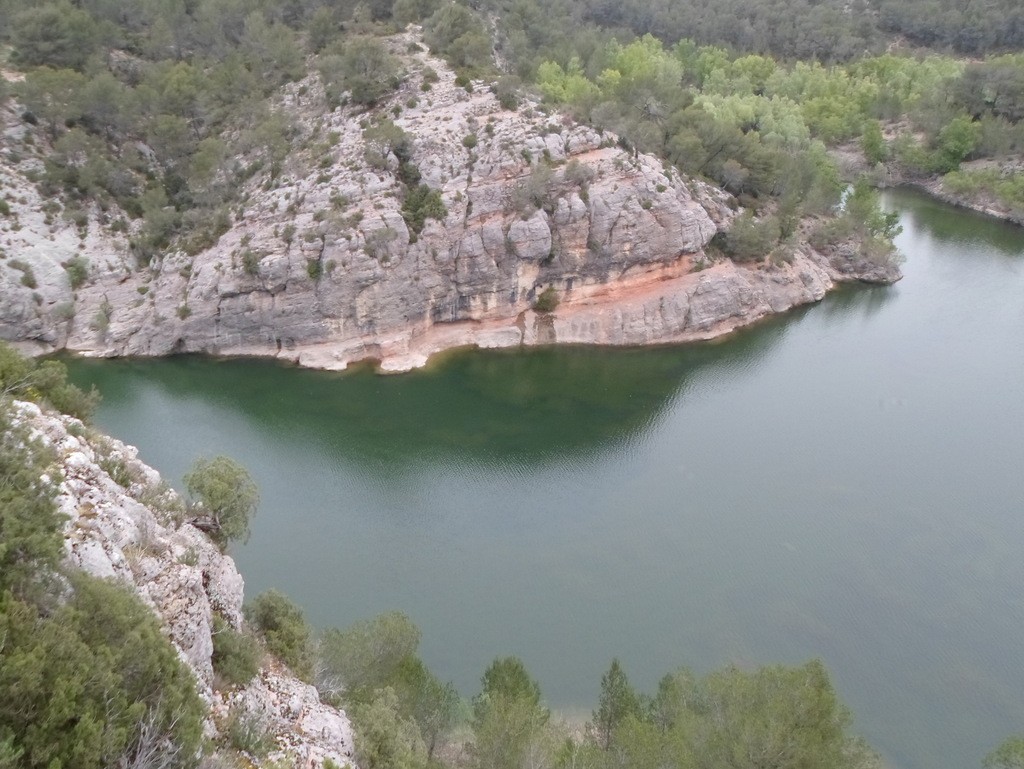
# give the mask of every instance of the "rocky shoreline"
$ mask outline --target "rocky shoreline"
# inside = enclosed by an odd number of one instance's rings
[[[364,360],[373,360],[382,373],[402,373],[425,365],[434,354],[461,347],[488,349],[566,344],[608,346],[637,346],[704,341],[726,335],[766,317],[820,300],[840,282],[892,283],[900,273],[865,264],[852,271],[839,269],[827,258],[807,247],[793,254],[790,262],[770,267],[748,268],[725,259],[694,272],[691,260],[631,279],[627,278],[580,294],[551,313],[526,309],[514,317],[435,324],[422,331],[405,330],[386,339],[378,338],[353,344],[349,341],[310,346],[295,351],[267,353],[305,367],[339,371]],[[260,354],[258,350],[247,350],[246,354]]]
[[[1024,212],[1015,212],[993,197],[982,193],[972,195],[954,192],[946,186],[942,177],[919,178],[905,175],[891,163],[871,168],[858,145],[850,143],[829,151],[839,165],[845,179],[852,179],[862,174],[870,175],[877,187],[884,188],[906,187],[920,191],[944,203],[1024,227]],[[1018,157],[1002,163],[991,160],[968,161],[962,164],[962,170],[975,171],[996,168],[1008,173],[1024,173],[1024,162]]]
[[[1024,226],[1024,213],[1016,213],[987,195],[969,195],[953,192],[947,189],[941,178],[924,180],[905,180],[894,186],[904,186],[919,190],[945,203],[965,209],[1020,226]]]

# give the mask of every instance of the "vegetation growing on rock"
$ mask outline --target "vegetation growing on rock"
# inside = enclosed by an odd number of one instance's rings
[[[250,531],[250,521],[259,503],[259,492],[255,483],[243,467],[228,457],[218,456],[211,459],[198,458],[184,479],[189,493],[195,500],[200,517],[194,520],[223,550],[234,540],[247,541]]]
[[[204,710],[193,678],[162,633],[152,611],[120,585],[64,569],[64,518],[58,513],[55,500],[58,483],[54,451],[29,431],[13,398],[79,404],[87,397],[67,382],[62,365],[53,361],[36,366],[0,343],[0,603],[0,754],[6,767],[65,767],[102,768],[158,760],[166,767],[193,767],[198,755]]]

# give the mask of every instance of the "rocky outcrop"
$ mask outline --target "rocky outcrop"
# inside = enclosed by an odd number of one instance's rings
[[[44,413],[33,403],[16,403],[16,417],[29,425],[36,436],[56,451],[61,479],[57,500],[60,512],[67,517],[65,539],[68,561],[94,576],[114,579],[135,590],[157,615],[167,635],[195,676],[200,692],[211,708],[210,733],[226,722],[232,707],[259,719],[262,728],[275,738],[277,756],[287,755],[304,767],[321,767],[326,758],[341,766],[352,762],[353,731],[345,713],[322,703],[315,689],[293,677],[268,658],[251,684],[234,691],[218,691],[211,662],[214,614],[218,614],[237,630],[242,624],[243,581],[231,558],[221,553],[207,537],[184,521],[185,507],[174,491],[162,484],[158,473],[138,460],[135,449],[86,428],[76,419]]]
[[[92,355],[162,355],[181,352],[275,356],[309,366],[340,369],[357,360],[375,359],[385,371],[398,371],[421,365],[432,352],[455,345],[503,346],[563,342],[632,345],[707,338],[795,305],[818,300],[837,277],[858,279],[857,270],[839,271],[805,249],[782,267],[711,264],[703,249],[732,216],[726,193],[681,175],[651,156],[625,149],[610,137],[529,104],[505,111],[483,83],[467,93],[441,61],[418,49],[415,30],[392,39],[409,69],[402,87],[372,118],[348,108],[327,112],[321,87],[314,78],[288,87],[281,104],[306,137],[278,179],[257,176],[243,192],[234,224],[215,246],[193,257],[171,253],[144,271],[129,271],[123,238],[113,237],[107,250],[85,238],[77,250],[95,264],[90,283],[72,294],[60,265],[69,249],[48,224],[53,239],[42,243],[40,222],[26,228],[33,198],[17,209],[21,230],[0,233],[0,247],[48,267],[36,274],[47,290],[21,287],[22,273],[0,265],[0,336],[42,349],[66,348]],[[447,212],[442,220],[427,219],[420,233],[411,228],[401,210],[406,191],[397,174],[398,158],[366,142],[362,125],[386,115],[412,139],[411,159],[426,185],[440,192]],[[531,311],[540,293],[551,288],[561,300],[556,312],[542,316]],[[439,72],[439,81],[423,91],[427,67]]]

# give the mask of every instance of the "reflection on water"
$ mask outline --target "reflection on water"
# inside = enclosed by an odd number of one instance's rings
[[[814,306],[712,344],[633,350],[575,348],[454,353],[428,370],[397,377],[303,371],[262,361],[72,361],[73,376],[105,391],[98,424],[140,448],[142,457],[176,480],[198,453],[236,456],[260,480],[263,502],[250,544],[236,552],[250,595],[275,585],[295,597],[319,625],[343,624],[390,609],[406,610],[422,628],[426,662],[471,695],[492,656],[517,653],[538,678],[551,705],[590,709],[610,658],[619,655],[633,680],[649,692],[668,669],[824,659],[868,739],[900,769],[976,768],[986,751],[1024,724],[1024,678],[1019,639],[1024,620],[1024,413],[1020,390],[1024,375],[1024,233],[897,190],[884,198],[903,214],[907,277],[894,287],[845,288]]]
[[[184,405],[194,398],[243,417],[249,426],[260,428],[267,440],[309,445],[313,443],[348,462],[400,472],[405,468],[458,461],[500,466],[508,462],[530,465],[553,459],[579,462],[596,453],[629,443],[656,424],[668,404],[686,390],[688,380],[709,365],[723,372],[752,369],[783,337],[788,323],[775,319],[724,344],[653,348],[648,350],[572,348],[450,353],[428,370],[384,378],[364,368],[345,374],[310,371],[260,360],[217,361],[198,357],[182,357],[156,361],[71,360],[75,380],[97,384],[107,402],[124,411],[156,393]]]
[[[1019,256],[1024,253],[1024,242],[1021,237],[1021,227],[998,219],[951,207],[937,200],[906,189],[888,190],[884,196],[891,208],[899,207],[902,226],[913,230],[919,238],[926,235],[946,245],[964,244],[974,248],[981,246],[990,254],[994,252],[1010,256]]]

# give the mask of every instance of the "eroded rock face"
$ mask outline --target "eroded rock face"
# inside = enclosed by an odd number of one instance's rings
[[[210,731],[227,720],[227,703],[235,703],[257,717],[274,738],[280,755],[289,755],[305,767],[320,767],[327,757],[340,766],[352,763],[353,729],[345,713],[320,702],[317,691],[269,661],[251,683],[235,692],[218,692],[211,662],[213,617],[216,612],[237,630],[242,624],[243,581],[231,558],[221,553],[207,537],[185,521],[184,506],[174,492],[161,484],[159,474],[138,460],[136,449],[92,432],[76,419],[44,413],[32,403],[16,403],[17,420],[27,422],[36,435],[55,450],[62,479],[56,499],[60,512],[67,516],[65,539],[68,561],[94,576],[115,579],[134,590],[153,609],[182,659],[195,674],[200,693],[211,707]]]
[[[807,253],[800,269],[765,270],[724,264],[692,278],[687,271],[704,263],[704,247],[732,218],[725,193],[701,182],[686,179],[651,156],[624,150],[614,139],[528,103],[516,111],[504,110],[483,83],[467,94],[440,60],[425,53],[407,54],[418,33],[412,30],[391,40],[406,61],[408,75],[401,89],[379,108],[413,139],[412,161],[426,184],[440,192],[448,214],[414,233],[401,213],[405,190],[397,175],[397,157],[370,153],[360,125],[367,117],[348,108],[326,113],[321,88],[315,77],[287,88],[281,107],[295,118],[309,145],[295,152],[276,183],[257,176],[244,192],[244,210],[217,245],[193,257],[171,253],[147,271],[128,273],[123,257],[108,257],[74,299],[74,317],[67,317],[69,290],[49,289],[40,301],[17,285],[18,274],[0,266],[0,280],[7,280],[0,304],[0,335],[48,349],[63,347],[94,355],[162,355],[179,352],[276,356],[310,366],[339,369],[358,359],[378,359],[383,369],[397,371],[421,364],[428,353],[452,344],[512,345],[557,343],[644,344],[710,336],[795,304],[817,300],[841,269],[817,266]],[[555,289],[561,307],[532,334],[531,310],[540,292]],[[67,252],[21,234],[25,254],[50,253],[50,262]],[[440,74],[440,81],[422,92],[422,70],[429,65]],[[67,280],[60,268],[45,273],[49,282]],[[124,254],[123,243],[114,239],[111,254]],[[643,283],[649,292],[642,301],[636,295]],[[84,254],[98,251],[86,241]]]

